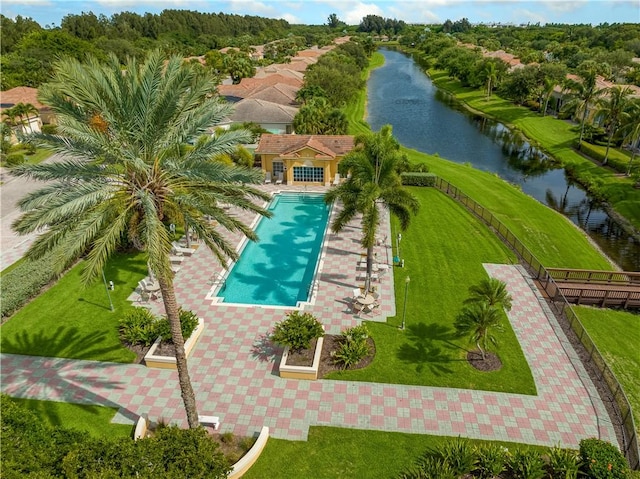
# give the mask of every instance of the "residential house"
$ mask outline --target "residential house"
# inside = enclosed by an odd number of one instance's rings
[[[251,98],[247,98],[239,101],[234,104],[234,111],[229,117],[221,122],[219,126],[223,128],[229,127],[232,124],[249,122],[258,124],[264,129],[272,133],[285,134],[289,134],[293,133],[293,120],[298,110],[296,107],[278,104],[263,100]]]
[[[288,184],[329,184],[335,180],[340,161],[354,146],[354,137],[349,135],[291,135],[263,134],[255,151],[256,157],[256,165],[260,165],[263,171],[271,174],[271,178],[276,179],[281,175],[284,182]]]
[[[50,108],[39,102],[37,98],[38,92],[37,88],[27,87],[21,86],[5,91],[0,92],[0,114],[20,103],[33,105],[38,110],[38,114],[31,114],[27,117],[23,118],[15,118],[18,122],[22,121],[23,123],[16,126],[15,129],[21,133],[25,133],[40,132],[43,123],[53,123],[53,114]]]

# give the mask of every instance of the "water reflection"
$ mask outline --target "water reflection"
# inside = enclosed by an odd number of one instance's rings
[[[487,118],[469,113],[454,97],[436,88],[412,58],[398,51],[382,49],[386,65],[373,71],[368,82],[367,120],[375,132],[385,124],[392,124],[395,137],[405,146],[461,163],[469,163],[479,169],[496,173],[510,183],[519,185],[524,192],[565,215],[586,231],[603,250],[625,270],[640,271],[640,243],[631,237],[608,215],[606,211],[577,185],[555,161],[529,143],[520,132],[510,130],[502,124]]]

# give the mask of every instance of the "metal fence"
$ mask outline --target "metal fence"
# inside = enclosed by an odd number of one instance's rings
[[[640,452],[637,434],[631,407],[622,387],[609,367],[595,344],[560,290],[553,277],[540,262],[516,236],[499,220],[492,213],[449,182],[438,177],[435,183],[435,187],[460,203],[495,231],[499,238],[516,253],[522,263],[545,291],[549,298],[553,299],[550,304],[557,314],[564,316],[588,354],[588,359],[603,382],[607,387],[609,393],[619,412],[622,429],[622,450],[630,465],[634,469],[640,469]]]

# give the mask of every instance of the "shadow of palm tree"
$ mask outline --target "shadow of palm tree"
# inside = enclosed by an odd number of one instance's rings
[[[455,358],[451,352],[460,347],[450,341],[454,338],[454,331],[449,327],[434,322],[429,324],[421,322],[409,325],[406,331],[410,343],[405,343],[400,346],[397,353],[397,357],[402,361],[411,365],[415,365],[416,372],[421,373],[426,367],[436,375],[449,374],[453,372],[446,364],[452,362],[461,360]]]
[[[266,333],[259,336],[252,346],[251,351],[251,356],[256,359],[262,362],[272,362],[276,356],[282,352],[282,348],[279,347],[272,342],[268,333]]]

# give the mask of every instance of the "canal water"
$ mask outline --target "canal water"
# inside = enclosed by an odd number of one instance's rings
[[[520,133],[511,131],[502,124],[469,112],[451,96],[437,88],[412,57],[396,50],[380,49],[385,58],[385,65],[372,71],[368,84],[367,120],[375,132],[386,124],[392,125],[394,135],[401,144],[412,149],[439,156],[458,163],[468,163],[479,169],[495,173],[505,180],[521,187],[522,191],[562,213],[587,232],[605,253],[625,271],[640,271],[640,243],[624,231],[603,208],[566,174],[564,170],[542,152],[532,147]]]

